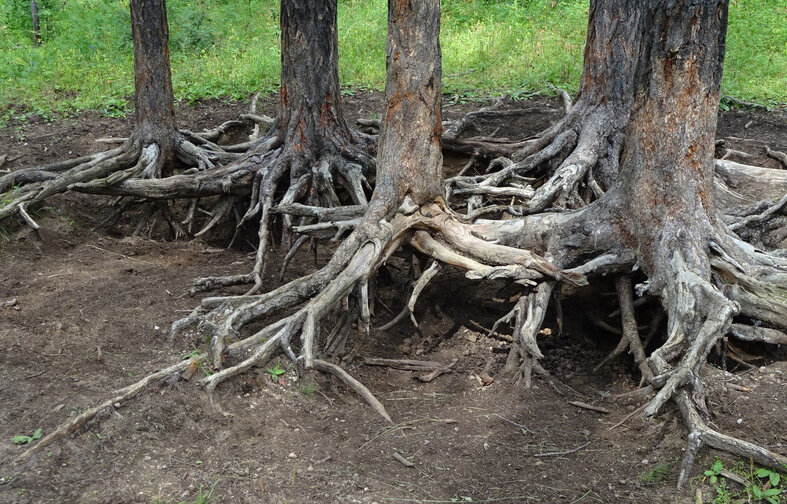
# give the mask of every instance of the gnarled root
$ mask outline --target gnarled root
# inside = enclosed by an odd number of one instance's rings
[[[531,294],[521,297],[512,310],[493,325],[491,332],[496,331],[500,323],[509,322],[513,317],[515,320],[513,336],[514,342],[505,367],[505,374],[512,374],[517,386],[521,384],[525,389],[530,389],[532,382],[532,371],[536,365],[538,370],[543,368],[535,361],[544,357],[538,346],[536,338],[542,326],[552,292],[554,288],[554,282],[545,282],[538,285]],[[520,356],[522,363],[518,364]]]
[[[674,250],[668,262],[668,281],[661,292],[669,318],[667,339],[648,359],[649,368],[655,375],[648,383],[658,391],[644,409],[645,416],[656,415],[670,399],[677,404],[689,429],[688,446],[679,477],[679,486],[686,481],[697,450],[704,445],[753,459],[764,466],[777,467],[787,459],[754,444],[729,437],[710,429],[702,419],[700,414],[708,414],[700,371],[710,351],[720,339],[729,334],[760,341],[776,342],[781,340],[787,321],[787,266],[782,259],[757,252],[742,242],[722,232],[710,245],[711,282],[702,276],[685,258],[687,253],[681,250]],[[625,281],[618,280],[622,316],[631,311],[627,296],[621,296],[625,291]],[[760,328],[741,323],[731,324],[737,315],[774,327]],[[648,370],[638,358],[643,377]]]
[[[337,214],[335,208],[364,208],[367,203],[367,190],[372,189],[366,179],[374,170],[374,161],[367,152],[371,147],[362,142],[345,146],[327,139],[319,154],[306,154],[286,143],[282,145],[275,128],[269,134],[269,140],[262,143],[262,148],[283,145],[279,148],[264,152],[246,160],[245,165],[253,164],[253,179],[251,183],[251,198],[246,212],[236,225],[236,239],[243,223],[259,217],[258,242],[254,267],[250,273],[226,277],[206,277],[196,281],[192,292],[204,291],[223,286],[253,284],[246,294],[254,294],[261,290],[265,267],[265,257],[269,247],[271,226],[274,215],[281,215],[283,235],[290,235],[294,227],[317,225]],[[279,201],[275,201],[275,195],[281,180],[289,176],[289,187]],[[307,212],[297,213],[307,207]]]
[[[481,208],[490,207],[483,213],[535,214],[549,208],[579,208],[600,197],[616,178],[622,137],[619,121],[609,119],[616,116],[604,107],[590,107],[581,102],[572,107],[563,119],[536,138],[519,143],[516,150],[491,162],[485,175],[460,175],[446,180],[446,196],[455,200],[460,196],[462,205],[467,207],[468,218],[477,216]]]
[[[0,220],[16,213],[32,228],[39,228],[26,211],[29,206],[36,204],[53,195],[70,190],[92,193],[145,197],[147,191],[124,190],[124,186],[139,187],[160,187],[155,181],[162,182],[165,169],[175,157],[187,166],[186,174],[207,170],[219,163],[226,163],[239,158],[242,154],[227,152],[214,143],[188,132],[175,132],[171,136],[156,140],[144,139],[140,133],[123,140],[122,145],[107,151],[37,167],[25,168],[14,171],[0,177]],[[156,209],[171,223],[175,222],[160,205]],[[170,180],[164,186],[179,187]],[[196,190],[197,195],[207,195],[205,191]],[[174,229],[177,235],[181,229]]]
[[[195,359],[204,364],[209,361],[216,372],[199,382],[210,393],[222,382],[268,360],[279,350],[295,363],[335,375],[363,397],[382,417],[391,421],[383,406],[368,389],[336,365],[320,358],[319,346],[321,329],[331,312],[356,307],[359,313],[359,328],[368,327],[369,313],[368,280],[377,268],[401,245],[408,243],[439,261],[466,269],[470,278],[508,278],[530,284],[536,279],[550,278],[550,283],[542,283],[539,292],[548,297],[553,280],[561,279],[574,283],[584,283],[584,277],[559,270],[540,257],[529,252],[487,242],[472,235],[468,226],[457,221],[438,204],[415,207],[407,204],[390,220],[378,216],[386,214],[373,207],[339,247],[328,264],[316,272],[264,294],[205,298],[191,315],[174,323],[170,335],[171,340],[187,328],[195,326],[211,336],[211,347]],[[152,382],[185,371],[192,365],[188,362],[181,362],[134,385],[134,394]],[[244,339],[238,339],[241,329],[255,321],[285,311],[292,311],[289,315],[267,325]],[[112,403],[106,402],[96,408],[77,425],[68,427],[70,433]],[[425,274],[428,280],[438,269],[434,265]],[[132,398],[123,394],[118,402]],[[353,302],[346,302],[348,296],[354,296]],[[340,330],[349,329],[342,322]],[[411,310],[417,295],[410,302]],[[229,359],[234,364],[224,366]]]
[[[760,465],[781,470],[787,463],[787,457],[770,451],[753,443],[741,440],[718,432],[710,428],[702,419],[687,391],[680,391],[674,399],[678,406],[685,423],[689,431],[686,450],[681,465],[677,484],[679,488],[688,480],[695,457],[699,449],[706,445],[719,450],[728,452],[738,456],[751,459]]]

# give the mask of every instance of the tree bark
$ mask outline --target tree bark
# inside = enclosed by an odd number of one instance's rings
[[[176,131],[174,107],[174,99],[171,76],[169,53],[169,33],[165,0],[131,0],[130,6],[133,43],[134,47],[135,111],[135,131],[133,136],[135,140],[144,144],[156,143],[161,151],[162,161],[167,162],[172,160],[174,151],[174,140]]]
[[[369,164],[368,159],[359,157],[352,145],[357,139],[345,122],[340,89],[338,69],[337,1],[307,2],[296,0],[282,0],[281,5],[281,63],[280,116],[278,120],[278,132],[283,142],[285,151],[291,155],[290,176],[296,179],[312,168],[312,164],[324,156],[342,155],[352,161],[360,162],[366,168]]]
[[[669,2],[652,0],[642,4],[646,20],[635,80],[635,103],[627,129],[620,182],[642,266],[650,276],[655,290],[673,281],[666,263],[675,251],[683,251],[688,266],[707,279],[710,272],[707,244],[717,223],[712,195],[714,171],[713,152],[725,42],[728,1],[724,0],[706,0],[699,2]]]
[[[37,0],[31,0],[31,11],[32,29],[33,41],[34,47],[39,47],[41,43],[39,14],[38,5]]]
[[[417,205],[432,202],[441,194],[442,166],[441,133],[441,51],[439,42],[440,16],[439,0],[412,2],[408,0],[389,0],[388,25],[388,38],[386,58],[387,70],[384,117],[379,140],[378,169],[375,196],[394,193],[400,202],[407,196]]]

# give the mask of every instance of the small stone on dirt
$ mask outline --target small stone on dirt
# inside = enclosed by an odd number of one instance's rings
[[[291,452],[288,456],[288,457],[293,459],[298,457],[297,456],[294,452]]]

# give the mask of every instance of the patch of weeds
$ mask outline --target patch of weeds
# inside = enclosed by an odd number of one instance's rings
[[[299,387],[299,391],[303,394],[309,397],[313,396],[319,389],[319,387],[317,383],[313,381],[309,381],[302,383]]]
[[[69,216],[65,215],[61,215],[57,218],[63,222],[67,224],[71,227],[76,227],[76,223],[75,219]]]
[[[0,226],[0,247],[3,247],[5,244],[10,243],[10,234],[8,230],[4,226]]]
[[[361,84],[355,85],[342,86],[341,91],[341,96],[354,96],[360,93],[369,93],[373,90],[371,87]]]
[[[31,436],[23,435],[18,435],[11,438],[12,443],[19,445],[23,445],[31,443],[41,438],[43,432],[41,428],[37,428]]]
[[[720,504],[757,503],[778,504],[782,503],[781,494],[785,492],[787,488],[783,486],[784,476],[778,472],[763,468],[757,468],[752,465],[747,468],[744,463],[738,463],[732,468],[725,469],[724,464],[720,459],[716,459],[712,466],[703,472],[702,480],[712,485],[717,496],[711,501],[704,501],[705,503]],[[745,486],[740,490],[734,489],[739,487],[731,488],[727,480],[728,477]]]
[[[218,480],[211,485],[211,486],[206,492],[201,485],[198,490],[198,494],[195,500],[185,501],[178,501],[177,504],[211,504],[215,503],[214,496],[214,491],[219,481]],[[172,500],[166,501],[166,503],[157,499],[152,500],[152,504],[172,504],[175,502]]]
[[[666,463],[656,465],[649,470],[639,475],[640,480],[647,484],[654,484],[663,482],[668,478],[675,463],[673,462],[668,462]]]
[[[726,479],[723,478],[715,485],[716,497],[713,501],[713,504],[731,504],[733,497],[733,495],[728,486]]]
[[[123,99],[123,98],[107,97],[101,109],[101,113],[108,117],[115,118],[127,116],[128,108],[127,100]]]

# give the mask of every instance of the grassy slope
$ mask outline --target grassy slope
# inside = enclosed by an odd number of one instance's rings
[[[47,114],[90,108],[112,115],[125,113],[133,89],[130,33],[127,0],[45,0],[44,21],[45,45],[35,50],[29,42],[24,7],[12,7],[13,0],[0,1],[0,121],[23,111]],[[548,82],[574,91],[579,81],[587,15],[586,0],[443,0],[442,30],[444,83],[447,92],[465,94],[512,94],[517,97],[542,90]],[[278,85],[278,2],[241,0],[169,0],[173,75],[176,97],[189,100],[211,97],[244,97],[257,90],[273,90]],[[723,92],[749,101],[787,102],[787,9],[787,0],[732,0]],[[340,0],[339,26],[341,80],[350,88],[380,88],[384,80],[385,1]]]

